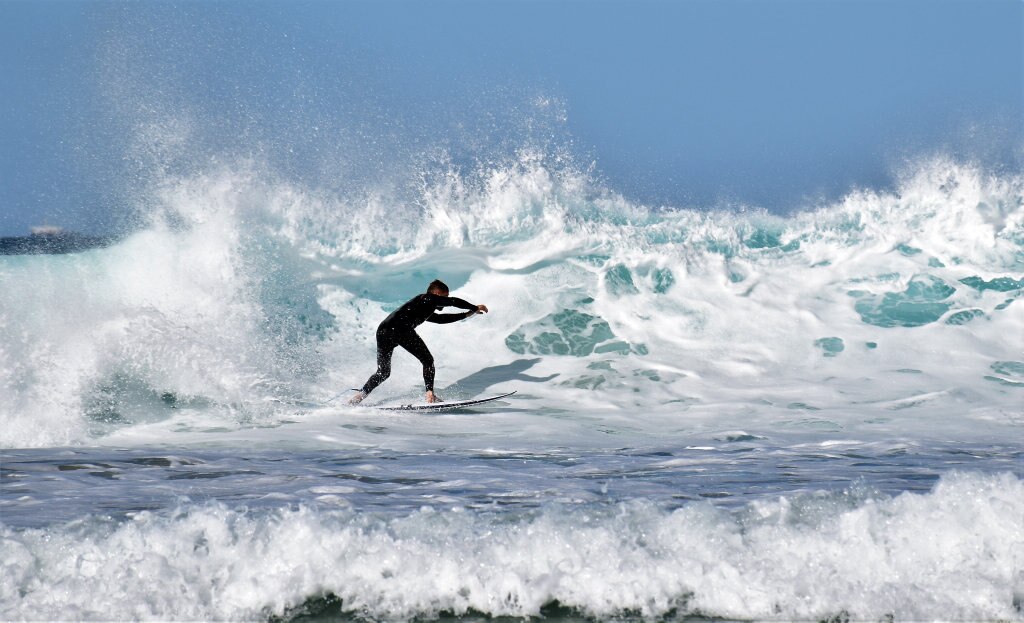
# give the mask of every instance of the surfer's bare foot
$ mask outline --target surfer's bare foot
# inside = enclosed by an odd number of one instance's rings
[[[431,403],[444,402],[441,398],[435,395],[433,391],[428,391],[426,394],[426,402]]]
[[[361,391],[356,393],[348,402],[349,405],[356,405],[362,402],[362,401],[366,396],[366,394]]]

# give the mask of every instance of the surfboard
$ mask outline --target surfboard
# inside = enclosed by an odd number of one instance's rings
[[[395,406],[374,406],[375,409],[394,411],[441,411],[457,409],[482,404],[501,399],[516,393],[516,391],[514,391],[486,398],[460,401],[443,402],[420,404],[410,404]]]

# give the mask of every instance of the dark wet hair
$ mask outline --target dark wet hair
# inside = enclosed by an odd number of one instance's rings
[[[434,291],[449,292],[450,290],[448,286],[443,282],[439,280],[435,279],[428,286],[427,293],[430,293]]]

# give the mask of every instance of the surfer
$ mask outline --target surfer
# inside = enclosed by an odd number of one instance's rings
[[[376,332],[377,350],[377,370],[366,382],[356,395],[349,400],[349,404],[358,404],[374,389],[390,376],[392,355],[395,348],[399,345],[419,360],[423,367],[423,377],[426,390],[426,401],[431,404],[442,400],[433,393],[435,370],[433,357],[420,336],[415,332],[415,328],[424,322],[443,324],[459,321],[479,313],[488,313],[486,305],[475,305],[457,297],[450,297],[448,285],[439,280],[434,280],[429,285],[426,292],[411,299],[381,322]],[[467,311],[463,313],[449,314],[434,313],[445,307],[456,307]]]

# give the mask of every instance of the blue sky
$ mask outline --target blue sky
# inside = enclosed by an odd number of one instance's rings
[[[5,93],[0,122],[0,235],[20,234],[43,220],[93,232],[114,228],[153,167],[201,167],[214,154],[266,153],[285,173],[318,185],[341,159],[359,163],[338,174],[338,185],[395,174],[396,162],[414,160],[416,152],[442,146],[471,159],[529,141],[553,140],[585,162],[594,161],[607,186],[645,204],[703,208],[740,203],[786,213],[815,197],[836,198],[855,186],[886,187],[906,160],[941,153],[1020,171],[1024,129],[1024,4],[1016,0],[559,1],[283,2],[0,2],[0,82]],[[141,158],[136,127],[170,125],[184,117],[192,129],[187,147],[155,145]],[[537,109],[536,102],[556,102],[550,109]]]

